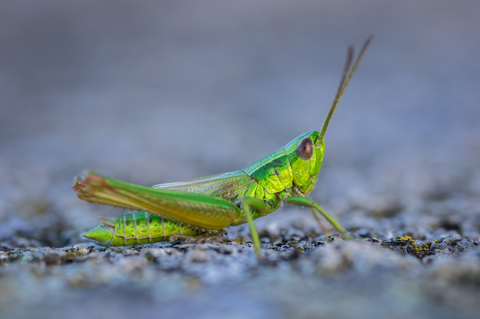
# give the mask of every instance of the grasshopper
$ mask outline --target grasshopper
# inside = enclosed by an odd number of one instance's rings
[[[106,246],[116,246],[142,244],[165,240],[184,239],[202,241],[219,238],[225,233],[224,228],[249,223],[252,240],[257,254],[260,252],[260,244],[253,220],[271,213],[276,210],[284,203],[308,207],[321,227],[320,215],[327,219],[333,227],[337,231],[346,239],[352,238],[350,234],[316,202],[307,196],[315,186],[324,156],[324,136],[330,121],[373,36],[372,33],[365,43],[354,62],[354,48],[350,45],[338,90],[320,131],[310,131],[295,138],[285,146],[254,162],[241,170],[179,182],[160,184],[151,187],[141,186],[120,181],[87,171],[82,179],[76,176],[73,187],[79,198],[90,202],[114,206],[135,210],[140,212],[125,215],[109,220],[104,219],[100,226],[82,235]]]

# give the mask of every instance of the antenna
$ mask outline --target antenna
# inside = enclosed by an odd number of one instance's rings
[[[349,45],[347,56],[347,58],[342,76],[338,89],[333,102],[327,115],[324,121],[320,134],[322,139],[328,127],[330,121],[343,95],[359,65],[362,58],[374,35],[374,33],[372,33],[367,40],[360,51],[358,56],[353,64],[353,68],[352,65],[354,54],[354,47]]]

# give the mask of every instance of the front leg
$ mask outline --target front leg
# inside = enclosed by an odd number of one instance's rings
[[[352,239],[352,236],[332,217],[319,205],[312,199],[308,197],[289,197],[285,199],[285,203],[301,206],[312,208],[316,210],[325,217],[340,234],[346,239]]]
[[[261,200],[256,198],[250,197],[243,197],[241,200],[243,210],[247,218],[250,228],[252,238],[257,256],[260,257],[260,243],[258,235],[253,220],[252,214],[250,208],[254,208],[265,214],[271,213],[272,209],[268,204]]]
[[[322,221],[320,217],[320,215],[315,208],[311,207],[308,207],[317,223],[319,226],[325,233],[329,233],[331,230],[329,227],[325,226],[325,225]]]

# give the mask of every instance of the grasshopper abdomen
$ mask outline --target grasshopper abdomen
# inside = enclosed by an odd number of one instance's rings
[[[82,236],[96,241],[98,244],[108,246],[126,246],[147,244],[162,241],[168,241],[170,237],[175,235],[194,236],[198,233],[197,229],[191,226],[170,220],[144,212],[137,212],[135,213],[123,215],[109,220],[105,220],[94,229],[86,233],[82,234]]]

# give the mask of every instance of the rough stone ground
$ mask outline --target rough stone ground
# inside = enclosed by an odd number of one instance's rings
[[[200,2],[99,1],[55,2],[3,2],[0,12],[0,273],[0,318],[296,318],[472,318],[480,312],[480,118],[478,14],[480,5],[474,1],[459,3],[435,0],[392,3],[374,0],[358,2],[342,1],[303,2],[279,1]],[[360,45],[372,30],[377,34],[326,133],[326,156],[316,189],[311,194],[355,236],[354,241],[344,241],[336,234],[321,234],[308,210],[288,206],[255,222],[263,241],[262,260],[256,259],[246,227],[229,228],[222,244],[159,243],[142,247],[111,248],[96,246],[81,238],[79,234],[98,225],[98,215],[113,217],[128,211],[81,202],[70,188],[74,176],[87,168],[116,178],[148,186],[240,169],[306,131],[318,129],[336,90],[348,43]]]

